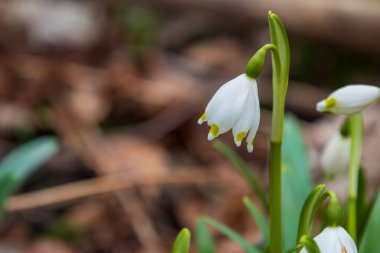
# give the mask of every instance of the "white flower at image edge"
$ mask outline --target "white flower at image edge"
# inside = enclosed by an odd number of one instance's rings
[[[353,240],[347,232],[341,227],[327,227],[318,235],[314,239],[317,244],[319,248],[321,253],[357,253],[357,249],[355,244]],[[301,253],[308,253],[304,247],[301,251]]]
[[[241,74],[241,75],[222,85],[214,95],[208,104],[204,113],[198,121],[199,125],[206,121],[210,127],[210,130],[208,136],[208,140],[212,140],[218,136],[232,129],[235,144],[239,147],[243,139],[247,136],[247,150],[252,153],[253,149],[253,141],[259,126],[260,116],[260,109],[257,86],[256,80],[250,78],[245,74]]]
[[[335,91],[326,99],[317,103],[316,109],[320,112],[331,112],[335,114],[339,114],[348,115],[360,112],[378,102],[380,98],[380,89],[375,86],[365,85],[361,85],[348,85],[339,89]]]
[[[349,137],[345,137],[338,133],[331,138],[324,148],[322,152],[321,161],[321,166],[325,173],[329,176],[333,176],[341,172],[348,166],[350,154],[350,148],[351,140]]]

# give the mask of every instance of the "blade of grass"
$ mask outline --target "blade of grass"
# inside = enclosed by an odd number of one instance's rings
[[[268,200],[265,189],[260,182],[259,182],[254,174],[251,170],[249,166],[241,159],[239,155],[222,142],[218,140],[214,140],[216,141],[213,141],[213,147],[216,149],[232,163],[244,177],[247,181],[251,187],[253,191],[257,195],[265,209],[268,210],[269,207]]]
[[[364,224],[366,224],[368,217],[369,216],[367,212],[368,211],[367,198],[366,200],[367,194],[366,190],[367,186],[365,171],[362,166],[361,168],[360,166],[358,181],[358,188],[357,209],[357,216],[358,232],[358,236],[357,240],[359,243],[363,234]]]
[[[53,155],[58,151],[59,147],[57,139],[54,137],[41,137],[31,141],[10,152],[0,163],[0,219],[1,217],[4,203],[7,199],[28,177],[32,173],[37,169]]]
[[[202,219],[197,220],[196,229],[196,238],[197,252],[200,253],[216,253],[215,245],[212,237],[205,223]]]
[[[259,210],[255,205],[248,197],[244,197],[243,200],[243,202],[244,204],[259,227],[263,235],[265,241],[268,242],[269,238],[269,227],[268,222],[265,217]]]
[[[171,253],[188,253],[190,246],[190,241],[191,235],[190,231],[186,228],[185,228],[181,230],[176,239],[173,245]]]
[[[378,236],[380,232],[380,191],[378,191],[371,211],[360,243],[359,248],[359,253],[364,253],[377,252],[380,247],[380,241]]]
[[[217,229],[226,236],[235,242],[240,246],[248,253],[263,253],[257,249],[246,240],[237,233],[213,218],[207,216],[202,218],[204,221]]]

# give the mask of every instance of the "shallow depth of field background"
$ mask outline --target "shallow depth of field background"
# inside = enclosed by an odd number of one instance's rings
[[[225,223],[253,242],[260,242],[261,235],[241,202],[242,196],[248,195],[255,199],[245,181],[225,158],[218,154],[207,140],[208,126],[198,126],[196,122],[210,98],[220,85],[243,72],[251,55],[269,40],[267,13],[270,9],[278,14],[287,28],[291,50],[291,63],[287,110],[300,118],[316,183],[325,181],[319,162],[322,147],[338,128],[342,118],[315,112],[315,103],[340,86],[351,83],[380,84],[380,1],[322,1],[195,0],[101,1],[31,0],[4,0],[0,5],[0,157],[25,142],[44,135],[57,135],[61,144],[60,152],[28,179],[21,189],[7,202],[5,214],[0,224],[0,253],[83,253],[168,252],[179,229],[183,227],[193,228],[197,218],[205,213]],[[265,185],[268,181],[267,160],[271,113],[271,62],[268,56],[265,69],[258,80],[262,116],[253,154],[246,153],[244,145],[238,150],[234,146],[231,132],[219,138],[238,151]],[[364,157],[370,194],[379,186],[380,106],[375,106],[365,112],[366,131]],[[212,229],[220,253],[243,252],[240,248]],[[343,174],[327,185],[341,196],[345,196],[346,180]]]

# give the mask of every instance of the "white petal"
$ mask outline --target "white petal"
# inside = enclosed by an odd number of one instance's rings
[[[200,125],[204,123],[206,120],[207,122],[207,116],[205,111],[198,120],[197,123]]]
[[[255,86],[254,93],[254,117],[252,123],[247,139],[247,148],[248,152],[252,152],[253,150],[253,141],[255,137],[259,126],[260,118],[260,104],[258,95],[257,86]]]
[[[321,253],[357,253],[357,249],[355,243],[345,230],[341,227],[326,227],[321,233],[317,235],[314,239],[317,244],[319,248]],[[308,253],[304,247],[301,251],[301,253]],[[342,251],[345,249],[347,251]]]
[[[326,110],[326,104],[325,100],[321,100],[323,101],[318,102],[316,106],[316,110],[319,112],[325,112]]]
[[[225,98],[228,97],[235,95],[239,95],[241,89],[246,87],[246,83],[250,82],[249,81],[245,74],[242,74],[222,85],[215,93],[208,104],[205,111],[213,110],[221,104],[232,102],[230,101],[226,101]]]
[[[337,230],[337,234],[341,245],[345,247],[347,253],[357,253],[357,248],[355,244],[355,243],[351,237],[342,227],[338,227]]]
[[[322,169],[330,176],[333,176],[341,172],[348,166],[350,154],[350,147],[351,139],[347,137],[343,137],[340,133],[338,133],[330,139],[322,151],[321,162]]]
[[[257,84],[255,80],[252,80],[249,89],[247,98],[243,107],[243,111],[240,116],[236,123],[233,127],[233,132],[235,144],[239,147],[241,144],[242,139],[246,136],[252,126],[252,122],[254,121],[255,117],[255,97],[256,95],[255,90],[257,90]]]
[[[366,85],[357,85],[349,85],[341,88],[332,93],[327,99],[317,103],[317,111],[329,111],[336,114],[342,114],[347,115],[356,113],[360,112],[374,104],[378,102],[380,98],[380,92],[379,88],[375,86]],[[327,105],[327,102],[330,98],[330,102],[334,100],[334,105],[332,106]]]
[[[330,253],[337,252],[341,253],[338,251],[335,250],[339,248],[339,242],[338,238],[336,234],[335,228],[326,227],[319,235],[318,235],[314,238],[321,252],[322,253]]]
[[[222,134],[232,128],[236,123],[243,111],[245,102],[248,95],[250,80],[243,74],[223,85],[215,94],[206,108],[206,115],[209,125],[216,124],[219,128],[218,134]]]
[[[315,241],[319,248],[321,253],[335,253],[335,252],[331,250],[337,247],[336,244],[338,243],[339,245],[339,241],[337,240],[337,236],[335,236],[333,230],[330,229],[332,228],[325,228],[322,232],[315,237],[314,238]],[[306,249],[304,247],[301,251],[301,253],[308,253]]]

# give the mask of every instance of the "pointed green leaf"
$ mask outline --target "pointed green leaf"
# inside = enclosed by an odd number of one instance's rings
[[[200,253],[216,253],[215,245],[212,237],[205,223],[202,219],[197,220],[196,229],[196,238],[197,252]]]
[[[54,137],[41,137],[31,141],[14,150],[3,159],[0,163],[0,178],[5,175],[11,172],[15,179],[20,182],[24,181],[27,177],[44,163],[48,159],[57,152],[59,147],[57,139]]]
[[[253,246],[246,240],[237,233],[221,223],[214,219],[210,217],[207,216],[203,218],[205,222],[206,222],[217,229],[226,236],[237,243],[240,246],[248,253],[261,253],[261,251],[260,251]]]
[[[282,150],[282,198],[283,214],[282,212],[284,247],[287,249],[293,247],[296,242],[299,219],[303,205],[312,187],[310,171],[310,167],[307,154],[306,149],[302,135],[302,130],[298,121],[294,116],[288,115],[285,117],[284,128],[284,134]]]
[[[176,239],[172,248],[172,249],[171,253],[187,253],[189,252],[190,244],[191,233],[190,232],[187,228],[185,228],[181,230]]]
[[[379,238],[380,230],[380,190],[377,194],[375,201],[368,219],[361,241],[359,248],[359,253],[371,253],[378,252],[380,248],[380,242]]]
[[[365,225],[368,218],[368,205],[366,197],[367,196],[366,187],[367,186],[366,179],[365,170],[361,166],[359,172],[358,184],[358,188],[357,207],[357,214],[358,234],[358,241],[360,241],[363,234],[364,225]]]
[[[266,242],[269,241],[269,227],[268,222],[265,217],[259,210],[255,205],[248,197],[244,197],[243,200],[244,205],[246,206],[254,220],[255,220],[261,231]]]
[[[256,177],[250,168],[241,158],[241,157],[221,141],[216,140],[213,142],[213,146],[233,164],[244,177],[247,181],[251,187],[253,191],[258,197],[266,209],[268,210],[268,201],[267,196],[265,192],[265,189],[260,182]]]
[[[0,217],[2,208],[7,198],[25,181],[27,177],[37,169],[53,155],[57,152],[59,147],[57,139],[53,137],[42,137],[31,141],[14,150],[3,159],[0,163]]]
[[[286,92],[288,83],[288,76],[290,64],[290,52],[288,39],[287,34],[285,28],[280,19],[275,13],[269,12],[268,19],[269,23],[271,40],[273,44],[277,47],[279,55],[278,57],[279,59],[275,62],[280,62],[280,66],[273,64],[273,70],[277,80],[281,81],[281,93]],[[272,57],[276,57],[274,53]]]

